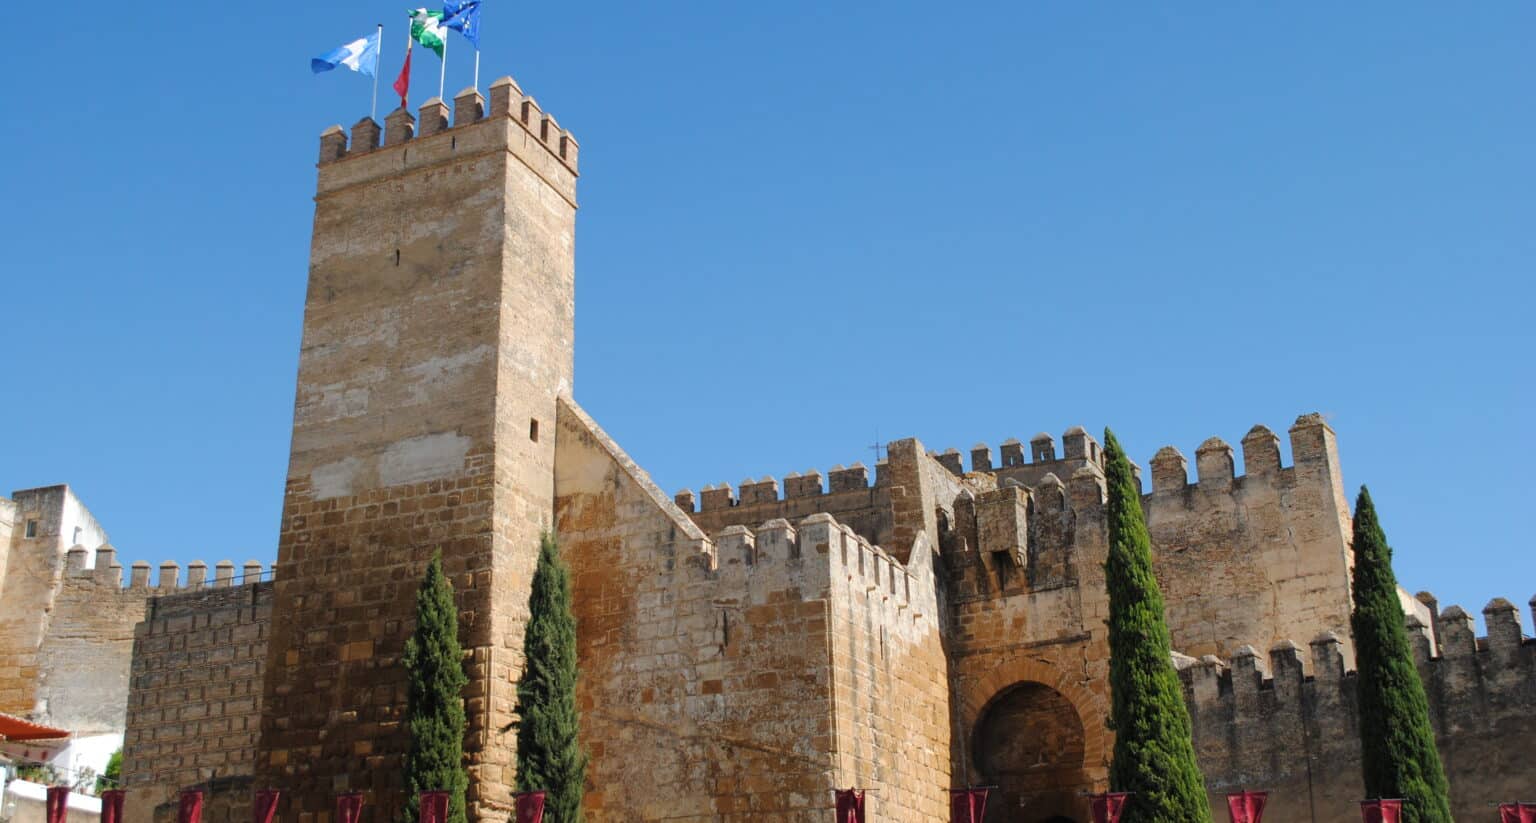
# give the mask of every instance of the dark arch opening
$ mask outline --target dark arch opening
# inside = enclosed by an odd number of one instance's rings
[[[974,731],[972,748],[976,772],[983,782],[998,787],[988,805],[985,823],[1071,823],[1077,818],[1091,785],[1085,774],[1085,737],[1082,722],[1075,707],[1061,693],[1039,682],[1021,682],[999,693],[984,709]]]

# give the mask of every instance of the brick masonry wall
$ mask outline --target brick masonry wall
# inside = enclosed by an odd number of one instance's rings
[[[144,619],[135,630],[129,691],[123,771],[128,797],[125,804],[126,823],[145,823],[163,816],[179,790],[218,780],[208,791],[208,823],[249,819],[249,780],[253,772],[274,587],[269,582],[195,590],[150,599]],[[228,812],[214,815],[215,803]],[[229,792],[244,792],[232,799]]]
[[[1281,820],[1311,820],[1337,823],[1358,820],[1358,803],[1364,792],[1359,763],[1358,710],[1355,673],[1346,671],[1339,641],[1331,635],[1317,638],[1307,654],[1288,641],[1276,645],[1264,660],[1249,648],[1226,663],[1214,657],[1185,661],[1182,674],[1194,724],[1197,749],[1215,812],[1223,814],[1225,793],[1244,789],[1270,791],[1268,815]],[[1490,629],[1488,638],[1474,638],[1471,617],[1457,607],[1440,616],[1446,633],[1437,657],[1427,632],[1414,628],[1415,649],[1443,762],[1451,785],[1452,814],[1463,821],[1488,818],[1489,804],[1529,797],[1532,775],[1526,744],[1536,732],[1536,642],[1522,638],[1518,613],[1508,601],[1495,600],[1484,613]],[[1313,674],[1304,676],[1302,663],[1307,657]]]

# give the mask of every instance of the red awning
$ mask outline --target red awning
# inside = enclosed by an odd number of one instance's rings
[[[0,741],[35,741],[65,739],[71,735],[68,731],[35,723],[9,714],[0,713]]]

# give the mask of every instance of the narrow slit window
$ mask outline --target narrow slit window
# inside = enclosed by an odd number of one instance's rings
[[[539,423],[537,419],[530,419],[529,430],[529,436],[531,441],[538,442],[539,436]]]

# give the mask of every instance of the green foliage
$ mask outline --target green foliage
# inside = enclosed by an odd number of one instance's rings
[[[452,585],[443,573],[440,553],[431,560],[418,590],[416,627],[404,651],[403,662],[409,677],[406,723],[411,737],[405,760],[405,773],[408,796],[403,816],[404,823],[415,823],[419,818],[419,792],[448,790],[450,797],[447,823],[466,823],[465,792],[468,780],[464,767],[463,744],[466,722],[462,693],[468,679],[463,670],[461,646],[458,639],[457,612]]]
[[[569,572],[562,560],[554,537],[546,532],[541,538],[539,559],[531,587],[529,616],[524,643],[525,668],[517,687],[518,734],[517,739],[517,791],[547,791],[545,819],[553,823],[579,823],[587,759],[578,742],[578,717],[575,694],[577,675],[576,624],[571,610],[572,596]]]
[[[1388,545],[1367,489],[1363,485],[1356,502],[1353,548],[1355,563],[1353,573],[1354,610],[1350,618],[1356,654],[1364,789],[1366,798],[1403,798],[1403,823],[1451,823],[1448,786],[1436,746],[1425,693],[1410,648]]]
[[[111,754],[102,775],[96,781],[95,792],[98,796],[103,791],[120,787],[123,757],[123,751],[121,747]]]
[[[1203,778],[1194,754],[1191,725],[1178,676],[1172,664],[1171,645],[1162,596],[1153,572],[1150,539],[1145,523],[1139,491],[1126,456],[1111,431],[1105,430],[1105,451],[1109,547],[1105,570],[1109,601],[1110,680],[1112,703],[1110,726],[1117,733],[1110,772],[1110,790],[1136,793],[1126,804],[1122,819],[1126,823],[1208,823],[1211,817]]]

